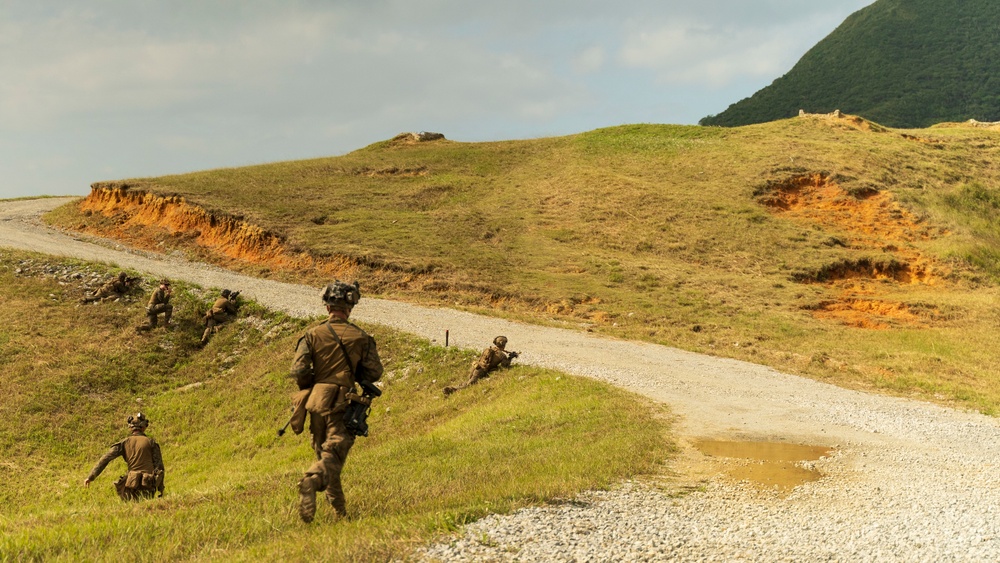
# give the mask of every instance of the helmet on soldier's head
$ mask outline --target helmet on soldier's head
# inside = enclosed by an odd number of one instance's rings
[[[351,308],[359,302],[361,296],[357,280],[351,285],[336,279],[333,283],[327,285],[321,295],[321,298],[325,304],[332,307],[347,308]]]
[[[118,279],[121,281],[125,281],[127,277],[125,272],[123,271],[118,274]]]
[[[493,344],[502,349],[507,345],[508,339],[504,336],[498,336],[493,340]]]
[[[227,298],[231,295],[231,291],[228,289],[223,289],[221,293],[221,296],[225,298]]]
[[[130,415],[127,420],[127,424],[130,428],[137,429],[142,429],[146,428],[149,424],[149,420],[143,413],[139,412],[134,415]]]

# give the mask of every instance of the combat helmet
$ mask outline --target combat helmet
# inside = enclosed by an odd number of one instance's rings
[[[231,291],[228,289],[223,289],[221,293],[221,296],[224,298],[229,298],[231,294]]]
[[[120,271],[118,275],[118,280],[123,282],[126,281],[127,277],[126,273],[124,271]]]
[[[143,430],[148,426],[150,422],[148,418],[145,414],[139,412],[131,416],[130,414],[127,420],[127,425],[132,429],[136,429]]]
[[[351,284],[346,283],[336,279],[334,282],[327,285],[321,294],[321,298],[326,305],[333,307],[344,308],[353,308],[361,298],[359,286],[357,280]]]
[[[504,349],[508,341],[507,337],[501,335],[494,338],[493,343],[495,345],[499,348]]]

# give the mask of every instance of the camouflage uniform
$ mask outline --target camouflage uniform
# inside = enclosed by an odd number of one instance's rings
[[[146,313],[148,321],[146,325],[140,325],[136,330],[143,331],[150,330],[156,327],[158,323],[157,317],[161,312],[164,316],[164,324],[169,327],[173,308],[172,304],[169,303],[171,297],[170,282],[163,281],[158,289],[154,291],[150,298],[146,309]]]
[[[444,393],[448,395],[458,390],[463,389],[476,383],[481,379],[489,377],[489,373],[501,367],[505,368],[509,367],[513,358],[517,355],[512,352],[508,353],[504,350],[507,340],[504,336],[500,336],[494,339],[494,344],[484,350],[477,361],[471,366],[469,378],[466,383],[456,387],[449,386],[444,388]],[[503,345],[498,345],[501,341]]]
[[[89,303],[95,301],[101,301],[119,298],[123,296],[127,293],[128,289],[127,277],[123,271],[118,276],[118,277],[105,283],[93,294],[82,299],[81,303]]]
[[[237,314],[237,304],[230,298],[230,290],[223,290],[222,297],[216,300],[212,307],[205,315],[205,323],[206,327],[201,340],[202,345],[207,344],[214,328],[228,321]]]
[[[317,458],[299,483],[300,497],[300,515],[304,521],[311,522],[315,509],[315,491],[324,491],[339,517],[346,516],[346,504],[341,481],[341,473],[348,454],[355,441],[355,436],[347,430],[344,417],[349,401],[347,393],[356,393],[355,381],[375,382],[382,376],[383,368],[374,339],[357,326],[338,316],[338,311],[331,310],[329,319],[316,327],[310,328],[298,342],[291,368],[291,376],[295,378],[300,389],[312,388],[305,407],[310,415],[310,431],[312,435],[312,445]],[[349,316],[350,306],[344,306],[341,310],[344,317]]]
[[[128,501],[152,498],[158,490],[162,496],[164,489],[164,467],[159,446],[155,441],[144,434],[145,425],[133,425],[130,421],[131,435],[119,442],[112,445],[108,451],[96,464],[84,482],[88,484],[97,478],[111,461],[119,457],[123,458],[127,465],[127,472],[114,483],[117,493],[122,500]]]

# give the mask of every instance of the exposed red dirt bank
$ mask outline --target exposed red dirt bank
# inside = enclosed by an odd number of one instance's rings
[[[943,283],[950,269],[921,253],[913,244],[946,235],[946,231],[927,224],[900,205],[891,193],[872,189],[850,194],[824,174],[817,173],[793,177],[774,185],[760,198],[760,202],[777,213],[796,221],[820,226],[843,239],[837,239],[842,246],[855,250],[876,252],[891,255],[893,259],[877,261],[867,258],[835,261],[810,274],[797,277],[797,281],[808,283],[824,283],[842,291],[838,301],[822,303],[811,309],[817,318],[831,319],[862,328],[884,329],[896,324],[921,326],[927,319],[913,312],[907,304],[859,298],[876,294],[879,287],[872,282],[888,282],[903,285],[932,285]],[[933,310],[924,313],[934,314]]]
[[[212,212],[188,203],[182,196],[160,196],[138,190],[126,183],[93,184],[91,194],[80,202],[79,207],[83,212],[98,213],[113,220],[114,226],[99,233],[105,236],[111,236],[148,247],[157,245],[142,228],[159,228],[174,236],[185,236],[199,246],[213,250],[226,257],[246,263],[282,270],[299,270],[314,269],[319,273],[348,277],[357,269],[357,265],[346,259],[340,258],[319,262],[307,253],[291,251],[280,237],[248,222]]]

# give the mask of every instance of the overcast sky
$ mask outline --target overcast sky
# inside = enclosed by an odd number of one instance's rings
[[[91,182],[342,154],[405,131],[437,131],[456,141],[484,141],[557,136],[628,123],[694,124],[771,83],[851,14],[874,0],[509,0],[498,2],[446,0],[213,1],[81,0],[0,0],[0,197],[87,194]]]

